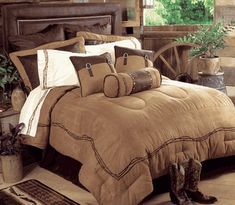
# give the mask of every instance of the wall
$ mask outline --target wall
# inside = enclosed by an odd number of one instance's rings
[[[215,13],[215,20],[217,21],[223,18],[226,24],[230,24],[233,19],[235,22],[235,0],[215,0],[215,6],[216,4]],[[227,47],[224,49],[218,52],[218,55],[221,56],[221,62],[222,66],[229,67],[233,67],[235,70],[235,26],[231,28],[231,29],[226,40]]]

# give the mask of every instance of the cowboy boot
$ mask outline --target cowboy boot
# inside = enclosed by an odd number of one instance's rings
[[[185,184],[184,188],[187,195],[192,201],[203,204],[211,204],[216,202],[217,200],[217,198],[213,196],[208,196],[199,191],[198,185],[200,180],[201,171],[202,167],[201,163],[198,161],[193,159],[189,159],[188,163],[187,163],[183,165],[185,169]]]
[[[193,205],[193,204],[190,200],[186,194],[184,190],[185,172],[183,166],[180,165],[176,163],[172,163],[169,168],[169,172],[171,183],[170,196],[171,200],[174,204],[181,205]]]

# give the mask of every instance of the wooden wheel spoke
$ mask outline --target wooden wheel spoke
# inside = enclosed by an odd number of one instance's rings
[[[197,73],[197,67],[193,66],[193,67],[190,66],[189,59],[189,50],[194,47],[198,47],[197,46],[196,44],[188,43],[183,43],[173,42],[164,46],[157,51],[154,56],[154,61],[155,65],[159,67],[164,74],[165,75],[173,79],[175,79],[176,76],[181,73],[186,73],[186,72],[190,74],[193,69],[193,73]]]
[[[171,72],[175,75],[177,74],[173,67],[172,67],[162,55],[159,56],[159,57],[164,63]]]
[[[181,73],[181,65],[178,51],[176,45],[174,48],[173,46],[176,61],[176,65],[177,71],[175,72],[180,73]]]

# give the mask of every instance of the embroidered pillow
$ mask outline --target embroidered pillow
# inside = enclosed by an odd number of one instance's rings
[[[50,25],[40,32],[32,34],[24,35],[10,36],[8,40],[9,40],[12,51],[18,51],[22,50],[31,49],[47,43],[57,41],[61,41],[65,40],[63,25]]]
[[[152,67],[153,65],[152,61],[151,60],[153,59],[154,53],[153,51],[136,49],[120,47],[118,46],[116,46],[114,47],[115,51],[115,55],[116,59],[115,63],[115,67],[118,73],[119,72],[128,72],[133,71],[146,67]]]
[[[162,79],[161,76],[160,72],[155,68],[147,67],[149,68],[140,69],[132,72],[124,73],[117,73],[109,74],[105,76],[104,81],[103,89],[105,96],[113,98],[116,97],[126,96],[132,94],[146,90],[152,89],[155,88],[160,87]]]
[[[80,37],[79,37],[74,38],[69,40],[54,42],[50,43],[37,47],[33,49],[21,51],[10,53],[10,57],[12,61],[15,65],[25,85],[28,89],[29,90],[31,90],[35,88],[40,85],[39,74],[38,76],[37,55],[37,50],[46,49],[52,49],[69,51],[79,53],[84,53],[84,39]]]
[[[99,56],[79,57],[70,57],[71,60],[77,72],[81,88],[81,94],[83,97],[96,93],[103,92],[103,84],[104,78],[107,74],[114,73],[116,72],[113,66],[110,61],[111,58],[109,53],[105,53],[105,54]]]

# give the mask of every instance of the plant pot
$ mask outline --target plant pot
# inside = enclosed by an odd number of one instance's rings
[[[15,154],[17,155],[2,155],[1,157],[2,169],[2,173],[4,182],[9,183],[14,183],[20,181],[23,177],[23,170],[22,159],[20,154]]]
[[[220,69],[220,61],[219,57],[210,58],[200,57],[199,56],[198,64],[198,68],[200,72],[201,70],[202,74],[214,75],[218,73]]]
[[[26,99],[26,96],[23,90],[18,86],[12,91],[11,98],[11,102],[13,110],[18,111],[20,111],[23,106]]]

